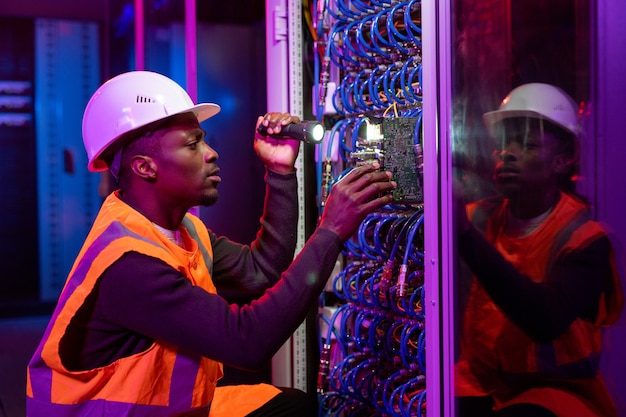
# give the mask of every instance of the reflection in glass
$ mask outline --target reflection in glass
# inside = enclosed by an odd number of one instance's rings
[[[455,194],[455,214],[458,257],[455,276],[457,341],[455,375],[456,415],[461,416],[618,416],[614,392],[607,388],[600,366],[604,327],[614,325],[620,316],[623,302],[614,249],[605,228],[592,219],[588,201],[576,192],[576,181],[580,176],[581,119],[588,109],[578,104],[589,101],[589,23],[581,12],[589,8],[587,1],[486,1],[478,5],[468,0],[453,1],[455,19],[453,79],[453,162],[456,175]]]

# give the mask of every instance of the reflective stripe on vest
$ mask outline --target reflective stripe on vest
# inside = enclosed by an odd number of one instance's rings
[[[185,217],[182,222],[183,227],[185,227],[191,236],[198,244],[201,252],[205,261],[205,265],[211,277],[213,274],[213,267],[212,258],[209,254],[207,249],[199,236],[196,228],[191,218]]]

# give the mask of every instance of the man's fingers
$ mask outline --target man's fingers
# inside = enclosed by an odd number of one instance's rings
[[[370,163],[362,165],[354,169],[341,179],[334,184],[336,185],[341,184],[345,186],[350,186],[354,188],[361,189],[365,188],[369,183],[375,182],[388,181],[391,177],[391,173],[384,171],[380,171],[380,165],[377,163]]]
[[[384,171],[379,171],[375,164],[356,168],[339,182],[334,185],[344,188],[346,193],[353,195],[362,195],[367,199],[374,195],[388,192],[396,187],[396,183],[391,180],[391,173]]]
[[[391,194],[385,194],[373,199],[362,205],[362,209],[363,213],[369,213],[392,202],[393,198]]]

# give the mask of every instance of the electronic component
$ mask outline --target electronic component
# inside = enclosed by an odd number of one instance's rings
[[[397,183],[397,187],[393,192],[394,200],[409,203],[423,202],[423,180],[421,162],[422,161],[421,146],[417,138],[416,125],[418,118],[385,118],[382,122],[382,129],[383,139],[381,143],[382,152],[381,169],[392,172],[392,180]]]
[[[420,118],[411,117],[409,118],[369,118],[361,127],[362,133],[358,142],[358,149],[350,154],[357,166],[365,162],[378,161],[382,170],[391,171],[393,180],[397,183],[397,187],[392,193],[394,201],[405,203],[423,203],[423,160],[422,149],[419,137],[419,124]]]

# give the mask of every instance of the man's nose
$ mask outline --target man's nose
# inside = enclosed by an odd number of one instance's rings
[[[519,151],[519,146],[515,143],[508,143],[500,149],[497,156],[500,160],[505,161],[509,161],[517,159]]]
[[[204,141],[205,146],[204,147],[204,156],[205,162],[209,163],[210,162],[214,162],[219,158],[219,154],[210,146],[205,142]]]

